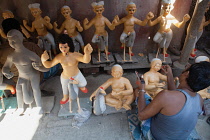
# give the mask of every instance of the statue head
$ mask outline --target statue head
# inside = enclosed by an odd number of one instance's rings
[[[161,69],[162,65],[162,61],[158,58],[153,58],[150,65],[152,70],[159,71]]]
[[[62,7],[61,10],[62,15],[66,18],[70,17],[70,15],[72,12],[72,11],[69,6],[66,5]]]
[[[24,38],[22,33],[19,31],[15,29],[13,29],[11,30],[7,33],[7,36],[9,44],[12,48],[17,48],[15,46],[20,44],[21,43],[22,45],[23,39]]]
[[[199,56],[195,59],[195,63],[199,63],[203,61],[205,61],[209,62],[209,58],[206,56]]]
[[[34,4],[29,4],[28,7],[30,9],[31,13],[34,17],[40,16],[42,12],[40,8],[40,4],[38,3],[32,3]]]
[[[100,15],[98,16],[102,15],[102,14],[104,11],[104,1],[99,1],[101,2],[94,2],[90,5],[93,7],[93,11],[97,14],[95,15]]]
[[[122,77],[123,73],[123,71],[122,67],[118,64],[117,64],[113,66],[111,70],[111,74],[113,77],[118,79],[118,78]]]
[[[73,41],[71,37],[70,37],[66,34],[61,34],[58,38],[58,42],[60,51],[63,53],[68,53],[70,50],[70,52],[74,52],[74,48],[75,49]]]
[[[133,15],[136,11],[136,4],[132,2],[130,2],[127,6],[126,11],[127,11],[129,15]]]
[[[174,8],[173,4],[175,3],[175,0],[162,0],[162,10],[163,10],[165,14],[169,14],[173,9]]]
[[[10,11],[9,10],[5,10],[2,14],[3,19],[14,18],[14,14]]]

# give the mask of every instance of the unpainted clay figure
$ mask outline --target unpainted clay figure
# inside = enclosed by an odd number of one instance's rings
[[[116,26],[123,23],[124,24],[124,28],[123,32],[120,37],[120,40],[122,44],[121,49],[123,49],[124,47],[124,60],[125,62],[125,47],[128,47],[129,49],[130,61],[131,59],[132,61],[131,56],[134,56],[134,53],[132,51],[136,35],[134,28],[134,25],[137,24],[141,26],[145,26],[147,24],[148,20],[153,18],[155,16],[150,12],[148,13],[146,17],[143,21],[140,20],[133,16],[137,9],[136,6],[136,4],[132,2],[128,4],[126,9],[127,13],[127,16],[119,20],[119,17],[117,16],[115,16],[115,20],[117,21],[113,21],[113,24]],[[141,54],[140,52],[140,56],[143,56],[142,52]]]
[[[87,44],[84,48],[84,56],[80,53],[76,52],[74,52],[74,46],[73,41],[68,35],[64,34],[61,34],[58,39],[59,47],[61,53],[55,56],[55,58],[51,61],[46,61],[50,58],[46,51],[42,54],[41,59],[43,64],[46,68],[50,68],[54,66],[59,63],[60,63],[63,69],[63,71],[60,77],[63,93],[63,97],[61,101],[60,100],[60,104],[66,104],[69,100],[70,102],[70,112],[72,112],[71,103],[72,100],[77,99],[78,107],[78,112],[81,108],[80,107],[78,95],[79,89],[86,94],[88,91],[86,87],[87,82],[85,78],[80,71],[78,67],[78,63],[81,62],[85,63],[89,63],[91,59],[92,48],[90,44]]]
[[[76,45],[78,41],[82,48],[83,51],[84,49],[84,43],[82,37],[79,32],[82,32],[83,30],[82,25],[81,27],[80,22],[74,19],[70,16],[72,12],[72,11],[69,6],[66,6],[66,5],[61,8],[61,14],[64,16],[65,20],[62,24],[60,28],[60,29],[56,27],[58,26],[56,22],[54,22],[53,26],[55,31],[59,34],[63,33],[65,29],[67,33],[73,40],[75,48],[75,50],[77,53],[80,49],[81,48],[76,48]],[[78,32],[77,30],[78,28]]]
[[[197,36],[195,38],[195,42],[192,49],[190,56],[190,58],[196,58],[196,54],[194,53],[198,50],[196,49],[195,48],[197,42],[200,38],[203,32],[203,28],[206,26],[210,24],[210,20],[206,21],[205,15],[204,14],[201,24],[197,33]],[[209,1],[205,11],[206,13],[209,9],[210,3]]]
[[[154,98],[162,89],[163,91],[163,87],[165,86],[165,81],[167,81],[167,77],[164,75],[158,72],[161,69],[162,65],[162,61],[160,59],[156,58],[154,58],[151,62],[150,66],[151,66],[149,71],[144,74],[143,77],[145,81],[145,89],[148,94],[152,97]],[[163,82],[160,81],[162,80]]]
[[[109,79],[103,84],[95,91],[94,91],[90,97],[90,100],[92,100],[92,98],[96,96],[97,93],[100,89],[100,92],[105,94],[105,90],[110,86],[112,87],[112,91],[111,93],[106,95],[105,98],[105,102],[108,106],[115,107],[116,110],[118,110],[122,108],[124,108],[127,110],[131,110],[131,108],[130,104],[134,101],[134,97],[133,90],[132,86],[130,82],[127,78],[122,77],[123,73],[123,70],[121,66],[117,64],[112,67],[111,74],[113,77]]]
[[[44,72],[48,71],[49,69],[44,68],[42,64],[41,65],[41,61],[40,57],[33,52],[24,47],[23,42],[23,36],[21,32],[13,29],[14,30],[10,30],[7,34],[7,38],[9,42],[9,44],[14,50],[14,52],[13,52],[7,56],[7,59],[2,69],[2,72],[5,77],[9,79],[13,77],[13,73],[10,72],[10,69],[13,64],[17,67],[19,75],[18,80],[16,85],[17,97],[18,108],[21,114],[23,111],[24,103],[30,105],[33,101],[35,98],[35,102],[37,107],[37,111],[42,111],[41,94],[39,83],[40,81],[40,76],[39,71]]]
[[[54,38],[51,33],[48,32],[47,29],[52,29],[53,27],[51,23],[50,22],[50,18],[47,16],[46,15],[43,19],[41,15],[42,12],[40,8],[40,4],[38,3],[32,3],[34,4],[29,4],[28,7],[30,10],[32,15],[35,19],[32,23],[32,27],[28,26],[27,24],[27,20],[23,20],[23,23],[25,27],[28,31],[33,32],[36,30],[38,35],[39,39],[38,43],[39,47],[43,48],[48,51],[49,54],[51,59],[52,59],[51,51],[50,46],[51,44],[54,55],[56,55],[56,46],[54,40]]]
[[[180,22],[172,15],[170,13],[174,7],[173,6],[174,0],[162,0],[162,7],[163,13],[159,17],[152,21],[150,20],[149,19],[148,24],[149,26],[153,26],[159,23],[159,27],[158,31],[155,35],[153,39],[154,42],[158,43],[158,49],[156,57],[157,58],[159,51],[160,48],[164,49],[163,50],[164,60],[165,62],[165,57],[169,57],[168,56],[167,50],[170,44],[173,34],[173,33],[170,27],[171,27],[171,24],[173,24],[177,27],[180,28],[184,27],[185,23],[190,19],[190,16],[188,14],[184,15],[183,20],[184,21]]]
[[[107,18],[102,15],[102,14],[104,11],[104,1],[99,1],[101,2],[94,2],[91,4],[96,15],[93,19],[89,22],[87,18],[84,19],[83,24],[85,30],[89,29],[90,27],[94,25],[95,29],[95,33],[92,39],[92,42],[98,44],[98,50],[99,60],[98,60],[100,63],[100,53],[101,51],[105,51],[107,61],[109,61],[108,56],[111,53],[109,52],[108,51],[108,34],[104,27],[108,26],[109,29],[112,30],[114,29],[114,27]]]
[[[14,18],[14,14],[10,11],[8,10],[4,10],[6,11],[3,11],[2,15],[3,19]],[[25,36],[26,38],[30,38],[31,37],[27,30],[21,25],[20,24],[21,30],[21,31]],[[0,34],[3,38],[7,39],[6,36],[6,35],[0,28]]]

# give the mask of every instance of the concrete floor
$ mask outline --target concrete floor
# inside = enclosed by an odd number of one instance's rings
[[[71,126],[72,117],[66,118],[57,116],[60,108],[59,102],[62,97],[61,90],[60,79],[59,75],[49,79],[41,85],[41,89],[48,91],[52,91],[55,96],[55,102],[54,107],[50,114],[47,114],[42,116],[38,115],[26,114],[22,116],[19,116],[13,113],[1,114],[0,117],[0,139],[3,140],[57,140],[104,140],[131,140],[132,138],[128,126],[127,115],[124,113],[111,114],[104,116],[98,116],[92,115],[87,122],[82,125],[79,129]],[[112,76],[105,74],[101,74],[97,76],[91,75],[86,77],[88,84],[87,86],[90,91],[86,94],[79,94],[80,98],[89,97],[94,90]],[[199,132],[204,140],[210,140],[210,126],[205,121],[206,117],[201,117],[198,121],[198,123],[196,127]],[[136,79],[134,71],[129,71],[124,74],[124,77],[128,78],[131,82],[134,88],[135,86],[135,79]],[[148,70],[141,70],[143,73]],[[107,94],[110,90],[109,88]]]

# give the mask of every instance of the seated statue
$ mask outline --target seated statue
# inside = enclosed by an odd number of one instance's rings
[[[188,14],[184,15],[183,20],[184,21],[180,22],[170,13],[173,9],[173,1],[175,0],[162,0],[162,9],[163,11],[162,15],[161,15],[153,21],[149,20],[148,23],[149,26],[153,26],[159,23],[159,27],[158,31],[155,35],[153,39],[154,42],[158,43],[160,49],[161,47],[163,50],[164,57],[168,57],[168,55],[167,50],[169,46],[172,39],[173,33],[171,29],[171,24],[173,24],[177,27],[180,28],[184,27],[185,23],[190,19],[190,16]],[[159,54],[159,51],[158,52]]]
[[[47,16],[46,15],[43,19],[41,15],[42,12],[40,8],[40,4],[38,3],[32,3],[34,4],[29,4],[28,6],[31,12],[31,13],[35,19],[32,23],[32,27],[28,26],[27,24],[27,20],[23,20],[23,24],[28,31],[33,32],[36,30],[39,37],[40,38],[38,42],[39,47],[44,49],[48,51],[52,59],[51,53],[51,49],[47,47],[50,46],[51,44],[54,55],[56,55],[56,46],[54,40],[54,38],[51,33],[48,32],[47,29],[52,29],[53,27],[51,23],[50,22],[50,18]],[[47,40],[47,43],[45,43],[45,40]],[[43,45],[44,44],[46,45]]]
[[[40,76],[39,71],[44,72],[48,71],[49,69],[44,68],[42,64],[41,65],[41,61],[40,57],[33,52],[24,47],[23,42],[23,35],[20,31],[13,29],[7,33],[7,38],[9,42],[10,46],[15,50],[12,53],[7,56],[7,59],[2,69],[2,72],[5,77],[9,79],[13,77],[13,73],[9,72],[12,65],[13,64],[17,67],[19,75],[18,80],[16,85],[17,97],[18,109],[20,110],[20,114],[23,113],[24,109],[24,103],[27,104],[32,104],[32,103],[35,98],[35,102],[37,107],[39,111],[38,114],[42,109],[41,96],[40,85],[39,87],[40,81]]]
[[[118,110],[122,108],[124,108],[127,110],[131,110],[131,108],[130,104],[134,101],[134,97],[133,90],[132,86],[130,82],[127,78],[122,77],[123,73],[123,70],[121,66],[119,65],[115,65],[112,67],[111,74],[113,77],[109,79],[103,84],[95,91],[94,91],[90,97],[90,100],[92,100],[92,98],[97,96],[97,92],[100,90],[102,90],[102,93],[106,93],[103,91],[106,90],[110,85],[112,88],[112,92],[109,94],[105,95],[105,102],[108,106],[115,107],[116,110]]]
[[[57,27],[58,26],[56,22],[54,22],[53,26],[55,31],[59,34],[63,33],[64,31],[65,30],[66,30],[68,35],[72,38],[75,46],[75,50],[77,53],[80,49],[81,48],[76,48],[76,41],[79,42],[82,48],[83,51],[84,49],[84,43],[82,37],[79,32],[82,32],[83,30],[82,26],[81,26],[79,21],[76,20],[71,17],[72,9],[71,11],[70,7],[65,5],[61,9],[61,14],[65,17],[65,21],[62,24],[59,30]],[[78,31],[76,30],[77,28],[78,30]]]
[[[85,63],[89,63],[91,59],[91,54],[93,50],[90,44],[87,44],[84,48],[84,56],[80,53],[76,52],[74,52],[74,47],[73,41],[67,34],[63,34],[58,37],[59,48],[61,52],[61,53],[55,56],[52,61],[46,61],[50,58],[46,51],[42,54],[41,59],[42,63],[46,68],[50,68],[54,66],[59,63],[60,63],[63,69],[63,71],[60,77],[63,93],[63,97],[61,101],[60,100],[60,104],[66,104],[69,100],[71,106],[71,101],[77,99],[78,107],[78,111],[81,110],[78,96],[79,90],[79,88],[82,92],[87,93],[88,91],[86,87],[87,82],[85,78],[78,68],[78,63],[81,62]],[[72,109],[70,105],[70,112],[72,112]]]
[[[158,72],[161,69],[162,65],[162,61],[160,59],[156,58],[152,59],[150,66],[151,66],[149,71],[144,74],[143,77],[145,81],[145,89],[148,94],[153,98],[162,90],[163,90],[164,85],[165,87],[165,83],[164,81],[167,81],[167,77],[164,75]],[[160,82],[161,79],[163,82]]]

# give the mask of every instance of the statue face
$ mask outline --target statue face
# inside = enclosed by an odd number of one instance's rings
[[[61,12],[64,17],[67,18],[70,16],[71,12],[72,11],[68,8],[62,8]]]
[[[66,54],[67,53],[68,53],[70,48],[67,43],[63,44],[59,43],[59,48],[61,52]]]
[[[171,12],[172,8],[172,4],[168,3],[170,4],[166,3],[165,4],[164,3],[162,8],[165,14],[169,14]]]
[[[38,8],[31,8],[30,11],[31,9],[31,13],[33,17],[37,17],[40,16],[41,12],[42,11]]]
[[[210,3],[209,1],[205,11],[206,13],[209,9]]]
[[[2,14],[3,19],[14,18],[14,17],[13,13],[7,11],[3,13]]]
[[[111,75],[115,78],[119,78],[122,77],[123,72],[122,68],[118,67],[119,66],[114,66],[111,71]]]
[[[151,65],[151,69],[156,70],[154,71],[159,71],[161,69],[162,65],[162,64],[161,60],[156,60],[152,62]]]
[[[127,11],[129,15],[134,15],[134,14],[136,11],[136,5],[132,4],[127,6]]]
[[[96,14],[97,15],[103,15],[101,14],[105,11],[104,10],[103,6],[95,6],[94,11]]]

